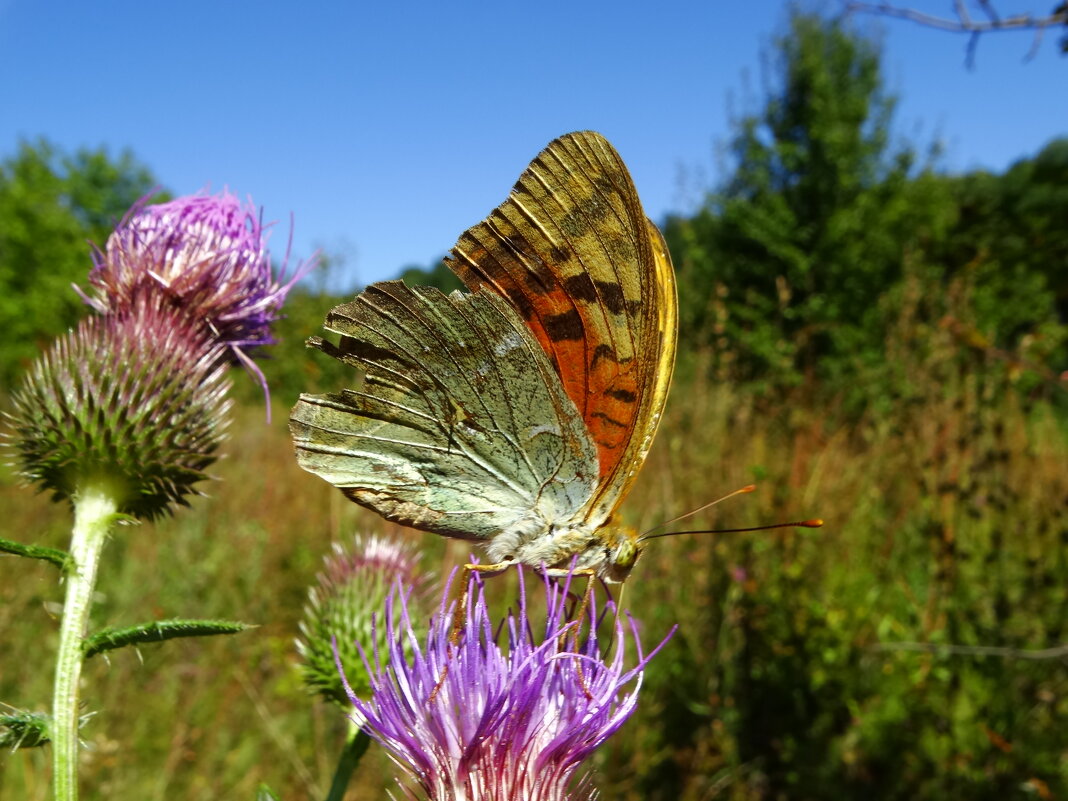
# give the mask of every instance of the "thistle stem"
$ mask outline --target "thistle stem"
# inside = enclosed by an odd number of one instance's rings
[[[78,794],[77,770],[78,766],[79,683],[83,659],[82,641],[86,632],[100,554],[118,509],[118,497],[105,482],[86,482],[78,492],[74,502],[75,517],[70,552],[72,561],[66,577],[67,591],[61,625],[54,688],[52,730],[54,800],[59,801],[76,801]]]
[[[326,801],[342,801],[354,770],[370,744],[370,736],[363,731],[361,727],[350,721],[347,739],[339,760],[328,796]]]

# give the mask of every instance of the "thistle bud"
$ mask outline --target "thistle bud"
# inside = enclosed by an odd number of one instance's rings
[[[418,556],[410,546],[398,540],[378,536],[362,537],[357,534],[350,549],[334,543],[332,552],[325,557],[323,570],[317,576],[317,585],[311,589],[300,629],[302,636],[295,645],[303,660],[304,683],[311,691],[344,706],[349,705],[348,696],[338,670],[339,660],[356,694],[369,694],[370,687],[360,652],[376,653],[385,647],[386,627],[381,619],[390,590],[399,582],[419,597],[426,577],[418,575]]]
[[[174,504],[183,504],[214,459],[225,432],[227,411],[226,349],[200,324],[158,295],[143,293],[132,296],[128,305],[105,317],[92,316],[59,340],[33,365],[13,397],[13,412],[5,415],[13,430],[7,437],[16,450],[16,468],[22,476],[59,499],[71,500],[90,482],[107,484],[117,501],[119,511],[147,520],[169,512]]]

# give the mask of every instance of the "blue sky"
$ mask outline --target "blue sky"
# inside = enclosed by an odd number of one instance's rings
[[[728,136],[731,109],[744,111],[761,86],[761,52],[783,25],[786,3],[775,0],[663,0],[659,3],[540,0],[536,3],[188,2],[59,2],[0,0],[0,157],[13,153],[19,138],[47,137],[64,148],[105,145],[115,153],[127,147],[177,194],[226,187],[264,207],[266,220],[278,220],[272,251],[283,252],[290,213],[295,217],[294,255],[305,256],[317,246],[343,259],[331,284],[348,286],[395,276],[406,264],[428,264],[502,200],[528,161],[554,136],[584,127],[599,130],[613,142],[630,167],[647,212],[656,221],[672,210],[687,212],[717,174],[717,146]],[[1068,131],[1068,109],[1063,93],[1068,61],[1056,53],[1056,35],[1050,35],[1034,60],[1023,63],[1031,41],[1025,34],[994,34],[981,40],[974,70],[964,68],[964,39],[902,22],[864,20],[885,42],[885,80],[901,96],[896,128],[917,142],[943,141],[946,170],[1001,169]],[[1000,10],[1044,12],[1053,0],[1002,0]],[[949,1],[914,0],[912,6],[943,14]]]

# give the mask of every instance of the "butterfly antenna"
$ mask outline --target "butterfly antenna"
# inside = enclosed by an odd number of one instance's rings
[[[721,502],[741,494],[746,494],[754,491],[756,488],[756,484],[750,484],[727,494],[700,507],[677,517],[656,525],[639,536],[639,541],[656,537],[664,534],[650,536],[651,532],[693,516]]]
[[[798,521],[764,525],[752,527],[725,529],[681,531],[669,532],[641,536],[639,541],[669,536],[696,534],[713,534],[740,533],[794,527],[817,528],[823,525],[823,519],[809,519],[811,520]]]

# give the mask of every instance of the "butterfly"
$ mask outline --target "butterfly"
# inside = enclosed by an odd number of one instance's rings
[[[372,284],[353,300],[329,311],[324,328],[340,336],[339,344],[313,337],[307,344],[364,372],[362,386],[326,395],[301,394],[289,423],[299,464],[389,520],[446,536],[484,543],[495,569],[518,563],[561,573],[570,568],[616,583],[628,576],[642,549],[638,535],[615,517],[651,447],[671,383],[677,340],[677,300],[673,270],[664,238],[644,213],[631,178],[617,151],[599,133],[571,132],[551,142],[525,169],[506,200],[481,222],[464,232],[446,260],[467,289],[452,293],[390,281]]]

